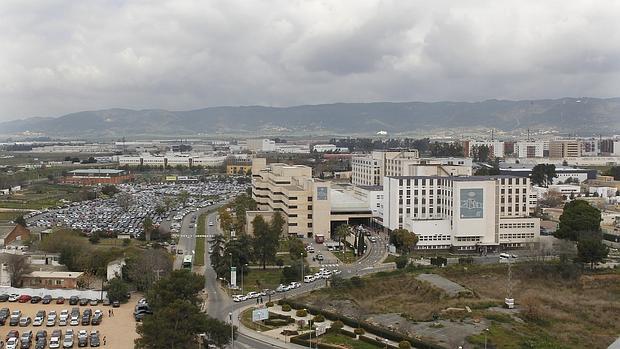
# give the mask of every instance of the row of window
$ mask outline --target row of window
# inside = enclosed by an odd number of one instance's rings
[[[418,237],[420,241],[450,241],[451,237],[448,235],[440,235],[426,236],[422,235]]]
[[[534,228],[535,226],[535,224],[530,222],[531,223],[527,223],[523,222],[521,223],[501,223],[499,227],[501,228],[499,229],[503,229],[522,228]]]
[[[479,236],[475,236],[471,237],[456,237],[456,241],[461,242],[477,242],[481,241],[481,237]]]
[[[535,237],[535,234],[533,233],[513,233],[511,234],[500,234],[500,239],[519,239],[530,238],[530,239]]]

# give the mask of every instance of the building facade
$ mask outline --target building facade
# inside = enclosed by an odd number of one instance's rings
[[[581,144],[579,140],[554,140],[549,142],[549,158],[558,158],[581,157]]]
[[[529,179],[509,176],[477,177],[402,176],[400,177],[386,177],[384,184],[383,224],[389,231],[401,228],[414,232],[419,238],[417,249],[452,249],[460,251],[475,251],[479,252],[496,251],[502,248],[515,247],[524,247],[538,241],[540,224],[539,219],[529,217],[536,205],[536,196],[532,195]]]
[[[540,158],[544,157],[545,143],[544,141],[520,141],[515,143],[514,148],[514,153],[516,157],[521,158]]]
[[[60,182],[65,184],[82,185],[114,184],[118,184],[133,180],[133,175],[124,170],[110,169],[78,169],[69,172],[68,175],[63,177]]]

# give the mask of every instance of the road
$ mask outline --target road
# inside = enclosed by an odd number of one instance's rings
[[[253,304],[256,300],[250,300],[243,302],[235,303],[219,285],[216,274],[211,266],[209,253],[205,253],[205,288],[208,294],[207,307],[207,312],[211,316],[230,323],[232,314],[233,323],[238,326],[238,318],[242,309]],[[372,243],[367,240],[368,248],[367,252],[356,264],[340,264],[338,269],[342,271],[341,277],[347,278],[359,276],[384,270],[394,270],[394,265],[378,265],[385,256],[386,250],[385,244],[379,236],[377,243]],[[240,327],[237,340],[235,342],[235,348],[252,349],[295,348],[303,347],[290,343],[284,343],[277,340]],[[291,297],[325,287],[327,283],[324,279],[310,283],[302,283],[301,287],[284,293],[275,294],[270,299],[274,301],[284,297]],[[207,236],[219,234],[219,223],[217,219],[217,212],[213,212],[207,217],[207,222],[214,222],[213,226],[207,225]],[[206,249],[210,248],[207,240]]]

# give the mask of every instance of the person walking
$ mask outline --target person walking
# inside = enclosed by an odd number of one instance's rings
[[[105,335],[103,338],[103,345],[106,346],[106,341],[107,343],[106,337]]]

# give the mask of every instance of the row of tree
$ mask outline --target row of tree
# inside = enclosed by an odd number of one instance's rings
[[[200,342],[205,348],[209,344],[221,348],[227,345],[231,340],[231,325],[211,317],[201,311],[202,299],[198,296],[204,285],[204,277],[183,269],[174,271],[167,276],[154,283],[153,287],[145,295],[153,314],[144,318],[142,323],[138,325],[137,330],[141,337],[135,340],[135,347],[139,349],[173,349],[196,348]]]

